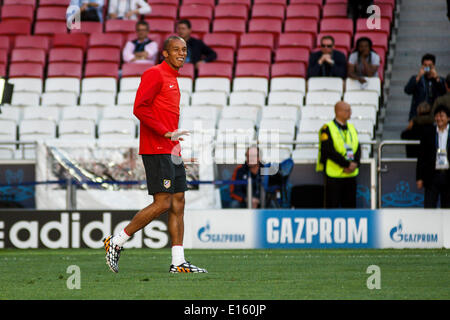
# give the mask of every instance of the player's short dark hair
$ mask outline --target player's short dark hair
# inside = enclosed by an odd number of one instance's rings
[[[433,63],[434,64],[436,63],[436,59],[435,55],[428,53],[424,55],[423,54],[421,61],[422,65],[425,60],[431,60]]]
[[[164,41],[163,46],[163,51],[168,51],[169,49],[170,42],[174,40],[180,40],[184,41],[184,39],[182,37],[174,35],[170,36]]]
[[[150,29],[149,24],[148,22],[144,20],[141,20],[137,22],[135,26],[135,27],[137,31],[138,26],[142,25],[143,26],[147,26],[145,27],[149,30]]]
[[[188,28],[189,29],[193,28],[192,27],[191,22],[189,20],[185,19],[182,19],[178,21],[177,24],[177,25],[181,24],[185,24]]]
[[[334,38],[330,35],[326,35],[322,37],[320,41],[321,45],[322,43],[322,41],[327,39],[331,40],[333,45],[335,44],[335,42]]]
[[[439,113],[442,112],[443,112],[448,116],[446,117],[450,117],[450,111],[448,107],[446,105],[442,104],[438,104],[434,111],[434,116]]]

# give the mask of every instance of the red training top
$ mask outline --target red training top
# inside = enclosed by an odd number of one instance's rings
[[[173,141],[163,136],[168,132],[172,132],[178,129],[179,117],[179,112],[180,92],[177,80],[178,71],[173,70],[165,61],[160,64],[152,67],[145,71],[141,77],[141,81],[136,94],[133,113],[140,121],[140,143],[139,154],[171,154],[180,156],[181,149],[178,141]]]

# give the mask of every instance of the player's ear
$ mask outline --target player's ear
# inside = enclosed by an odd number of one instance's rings
[[[165,49],[164,51],[163,49],[162,54],[164,58],[168,58],[168,53]]]

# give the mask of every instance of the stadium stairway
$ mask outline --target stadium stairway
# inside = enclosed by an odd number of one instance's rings
[[[418,72],[422,55],[426,53],[431,53],[435,55],[437,60],[436,67],[440,76],[445,76],[450,70],[450,52],[449,48],[450,38],[450,24],[447,17],[446,1],[432,0],[404,0],[397,1],[395,31],[391,40],[391,52],[389,57],[392,69],[387,71],[390,76],[388,86],[388,90],[385,94],[387,104],[381,116],[382,129],[378,131],[382,140],[399,140],[402,132],[408,124],[408,116],[411,100],[411,96],[404,94],[404,87],[410,77]],[[405,147],[386,147],[383,151],[383,157],[405,157]]]

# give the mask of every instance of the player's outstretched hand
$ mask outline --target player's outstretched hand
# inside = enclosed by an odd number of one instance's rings
[[[181,141],[185,140],[181,137],[185,135],[187,136],[191,133],[187,130],[177,130],[173,132],[169,132],[165,134],[166,139],[167,138],[169,138],[173,141]]]

